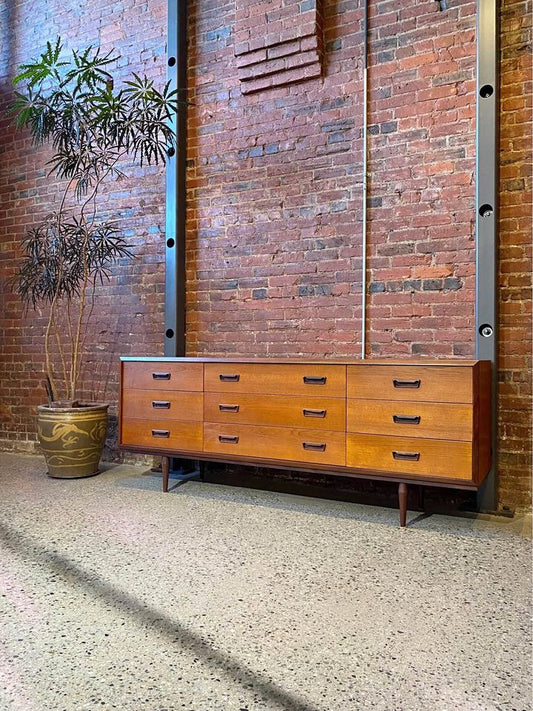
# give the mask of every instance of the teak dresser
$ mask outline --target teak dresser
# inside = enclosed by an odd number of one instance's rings
[[[121,362],[120,420],[120,446],[125,449],[158,454],[163,456],[163,490],[168,491],[169,457],[239,463],[355,477],[383,479],[399,483],[400,526],[406,526],[407,484],[419,484],[477,490],[491,467],[491,365],[489,361],[304,360],[122,357]]]

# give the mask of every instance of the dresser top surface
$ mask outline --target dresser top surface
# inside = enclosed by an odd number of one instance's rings
[[[481,362],[491,362],[487,361],[456,359],[377,359],[323,358],[304,357],[296,358],[280,358],[258,357],[254,358],[232,357],[175,357],[153,356],[123,356],[119,359],[123,362],[200,363],[223,363],[301,365],[352,365],[358,366],[369,365],[419,366],[460,367],[472,367]]]

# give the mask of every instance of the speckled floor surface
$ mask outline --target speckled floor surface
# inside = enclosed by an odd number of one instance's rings
[[[182,711],[370,711],[529,711],[531,707],[531,545],[520,521],[498,522],[436,516],[420,519],[401,531],[396,511],[190,481],[162,495],[159,477],[144,468],[123,465],[110,468],[98,477],[74,481],[48,480],[41,458],[3,453],[0,460],[0,711]]]

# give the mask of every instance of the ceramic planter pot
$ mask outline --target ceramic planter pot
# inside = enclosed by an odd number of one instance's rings
[[[108,417],[107,412],[109,404],[88,404],[73,408],[52,408],[44,405],[38,407],[38,438],[48,466],[48,476],[56,478],[77,478],[91,476],[99,473],[98,467],[106,436]]]

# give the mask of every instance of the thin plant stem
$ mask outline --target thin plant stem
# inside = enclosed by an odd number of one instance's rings
[[[52,326],[54,330],[55,338],[58,350],[59,358],[63,374],[63,378],[65,383],[67,382],[67,369],[66,358],[63,343],[60,334],[59,326],[53,319]]]
[[[74,399],[77,388],[78,375],[80,371],[81,363],[81,358],[80,347],[84,313],[85,309],[86,293],[89,274],[87,260],[87,240],[84,240],[84,244],[82,250],[82,256],[84,268],[84,274],[79,302],[79,311],[78,320],[74,344],[74,350],[71,363],[70,384],[71,399]]]
[[[58,388],[54,377],[50,347],[50,341],[52,329],[55,322],[55,311],[58,302],[63,272],[63,258],[60,251],[58,263],[58,271],[56,277],[56,285],[50,306],[48,319],[45,331],[45,372],[49,379],[54,401],[58,399]],[[67,195],[74,180],[72,177],[68,182],[63,192],[62,198],[57,216],[57,225],[58,235],[60,235],[62,217]]]
[[[81,208],[80,213],[82,226],[85,231],[85,236],[83,246],[82,262],[84,270],[79,302],[80,302],[78,318],[71,369],[71,376],[70,380],[71,390],[71,397],[74,399],[81,370],[83,343],[82,339],[83,325],[85,326],[86,334],[90,318],[86,319],[85,324],[83,324],[83,320],[85,312],[87,293],[87,289],[89,281],[89,272],[87,255],[88,251],[88,242],[90,235],[87,226],[88,222],[85,212],[88,205],[92,203],[92,219],[93,221],[97,210],[96,200],[101,184],[113,169],[126,152],[124,151],[116,156],[105,172],[96,180],[91,195],[86,199]],[[89,317],[92,315],[92,308],[89,313]]]
[[[73,354],[74,344],[73,319],[72,313],[71,304],[69,299],[66,300],[67,322],[67,335],[70,347],[70,353]],[[65,371],[65,382],[69,382],[67,376]]]

